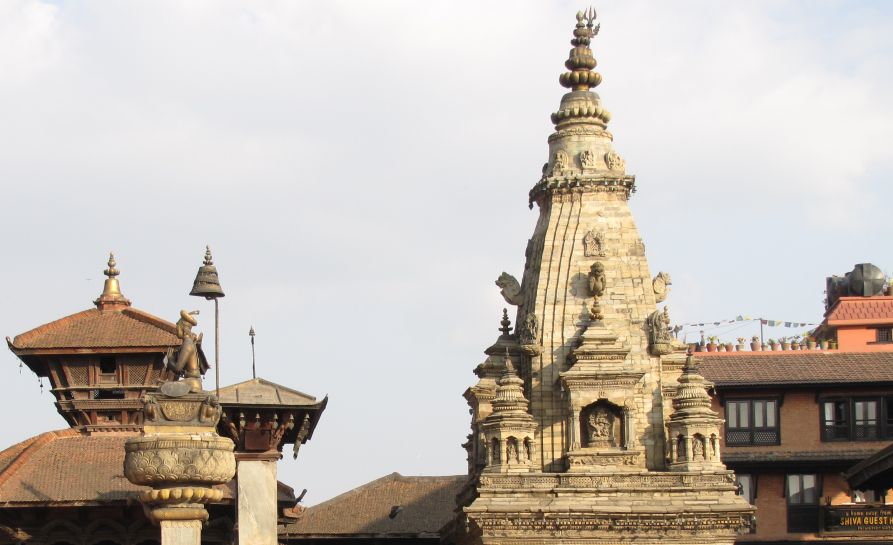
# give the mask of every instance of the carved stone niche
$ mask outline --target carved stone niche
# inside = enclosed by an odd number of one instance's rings
[[[601,400],[585,408],[580,415],[581,438],[585,447],[596,448],[615,448],[623,444],[623,432],[622,428],[623,418],[622,409],[605,400]]]
[[[615,404],[605,399],[600,399],[579,411],[575,428],[576,436],[573,447],[566,455],[566,469],[570,472],[609,472],[638,471],[644,467],[644,451],[633,448],[633,436],[635,432],[629,409]]]

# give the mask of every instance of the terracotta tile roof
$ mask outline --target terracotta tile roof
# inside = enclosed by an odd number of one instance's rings
[[[128,307],[108,310],[89,309],[43,325],[15,337],[11,344],[13,351],[22,351],[46,349],[132,347],[159,347],[178,346],[181,342],[176,336],[176,329],[175,325],[138,309]]]
[[[841,297],[827,314],[826,318],[828,325],[864,325],[893,323],[893,296],[875,296],[871,297]]]
[[[718,387],[740,386],[818,384],[844,383],[849,384],[893,382],[893,352],[867,352],[809,351],[791,351],[787,352],[765,352],[738,354],[726,354],[698,357],[701,361],[699,368],[702,375]]]
[[[138,432],[87,435],[71,428],[46,433],[27,439],[0,452],[0,507],[23,507],[47,504],[89,505],[125,502],[144,487],[133,485],[123,476],[124,442]],[[293,505],[295,500],[293,488],[277,481],[277,496],[280,503]],[[228,484],[214,486],[224,491],[223,504],[232,504],[236,496],[237,483],[235,479]]]
[[[134,493],[145,488],[131,484],[123,474],[124,442],[135,433],[84,435],[72,429],[48,432],[31,438],[0,452],[0,507],[29,506],[39,504],[97,504],[124,501]],[[233,499],[232,485],[225,488],[225,502]]]
[[[435,536],[439,529],[455,517],[455,498],[468,476],[418,477],[405,477],[397,473],[393,473],[314,506],[301,510],[298,514],[298,520],[286,526],[280,535],[307,537],[316,536],[343,537],[347,535]],[[400,510],[393,518],[389,516],[395,506],[401,506]]]

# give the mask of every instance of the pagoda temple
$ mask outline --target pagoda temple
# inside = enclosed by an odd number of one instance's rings
[[[45,432],[0,451],[0,544],[57,545],[159,545],[161,534],[157,520],[140,502],[147,489],[126,479],[125,445],[141,436],[151,423],[146,414],[172,416],[182,428],[181,415],[167,414],[168,406],[147,414],[146,404],[156,405],[164,385],[184,385],[216,405],[213,394],[202,389],[201,376],[210,368],[199,335],[191,334],[182,324],[196,325],[197,319],[188,311],[181,311],[178,325],[138,309],[122,294],[116,260],[110,255],[103,290],[92,308],[44,324],[7,340],[9,349],[37,376],[48,379],[57,409],[69,428]],[[218,432],[235,451],[236,479],[212,487],[201,542],[207,544],[250,543],[254,545],[277,544],[277,526],[284,510],[294,508],[296,499],[292,489],[276,480],[276,466],[285,445],[293,445],[295,452],[311,438],[327,401],[259,378],[220,389]],[[174,363],[188,335],[194,351],[194,374],[187,370],[181,383]]]

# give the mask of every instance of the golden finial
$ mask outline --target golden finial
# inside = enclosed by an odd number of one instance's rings
[[[108,262],[107,261],[108,268],[104,271],[104,275],[110,278],[116,277],[120,274],[118,269],[116,269],[116,261],[112,252],[110,252]]]
[[[565,64],[566,68],[571,71],[561,74],[559,80],[561,85],[574,91],[587,91],[601,83],[601,75],[593,71],[597,64],[590,47],[591,38],[598,34],[600,28],[600,24],[595,24],[596,14],[595,10],[590,6],[587,10],[578,12],[576,16],[577,23],[573,33],[575,37],[570,41],[574,48],[569,52],[569,57]]]
[[[121,292],[119,282],[117,277],[121,273],[116,267],[116,261],[113,252],[110,252],[107,264],[108,268],[102,272],[107,278],[104,283],[103,291],[99,298],[93,302],[101,310],[111,307],[120,306],[130,306],[130,301],[125,298]]]

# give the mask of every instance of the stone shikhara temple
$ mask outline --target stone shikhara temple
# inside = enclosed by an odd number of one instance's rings
[[[507,302],[517,308],[514,334],[505,317],[500,336],[475,371],[480,380],[464,394],[472,411],[472,431],[466,444],[471,480],[460,497],[461,511],[453,536],[457,543],[551,542],[608,543],[624,542],[729,543],[749,524],[753,508],[737,494],[734,476],[720,461],[719,440],[723,428],[694,362],[669,334],[667,310],[656,307],[667,295],[668,274],[651,275],[642,242],[627,202],[636,186],[607,129],[610,114],[593,88],[601,82],[589,43],[599,31],[592,9],[579,13],[565,72],[559,82],[568,89],[552,119],[556,131],[549,136],[549,155],[541,176],[528,195],[541,212],[527,245],[522,281],[504,273],[497,281]]]
[[[627,201],[636,188],[607,128],[611,116],[593,89],[601,80],[589,43],[599,32],[593,11],[579,13],[561,84],[570,90],[552,115],[554,130],[540,180],[529,190],[530,205],[539,207],[540,215],[528,244],[521,281],[505,273],[496,281],[516,317],[505,311],[499,336],[475,370],[478,382],[464,393],[472,411],[471,434],[467,438],[468,475],[462,478],[387,478],[347,498],[356,502],[372,489],[385,491],[368,501],[386,514],[369,514],[369,524],[339,533],[336,527],[373,512],[362,503],[339,511],[335,502],[316,510],[296,507],[292,491],[276,481],[275,465],[284,444],[300,445],[309,439],[327,401],[258,379],[221,389],[217,398],[202,390],[200,375],[208,369],[199,338],[190,337],[188,313],[175,325],[132,308],[119,291],[114,261],[97,308],[44,325],[9,341],[10,347],[36,374],[50,378],[58,406],[72,428],[50,432],[0,452],[0,544],[148,544],[347,542],[456,543],[731,543],[749,528],[754,508],[738,492],[734,474],[720,462],[721,417],[713,409],[696,361],[671,337],[666,300],[670,276],[652,275]],[[145,469],[160,452],[172,456],[199,443],[227,443],[226,471],[192,475],[188,480],[154,466]],[[89,475],[55,474],[52,463],[58,452],[82,451]],[[166,363],[165,354],[184,354],[193,342],[186,388]],[[397,487],[426,489],[412,505],[375,501]],[[50,486],[62,477],[78,483],[92,475],[104,482],[68,488]],[[400,533],[394,526],[408,520],[419,521],[418,530]],[[34,483],[42,483],[57,496],[41,496]],[[120,478],[126,447],[129,482]],[[51,345],[60,334],[70,334],[63,345]],[[189,444],[173,434],[192,434]],[[436,533],[422,531],[436,522]]]

